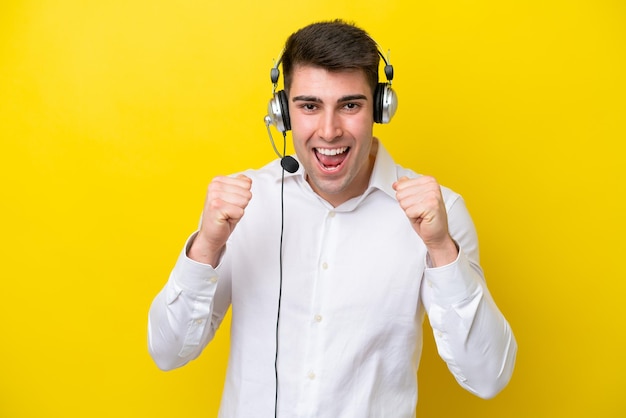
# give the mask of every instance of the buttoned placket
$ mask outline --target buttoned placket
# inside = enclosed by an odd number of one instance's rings
[[[311,409],[316,407],[319,396],[321,373],[324,366],[322,354],[324,350],[326,335],[325,331],[327,319],[324,315],[324,306],[327,292],[331,291],[329,280],[333,268],[332,261],[336,240],[334,237],[333,226],[336,215],[335,211],[329,210],[325,217],[321,233],[317,269],[315,276],[316,281],[311,299],[311,304],[309,328],[309,335],[306,352],[306,367],[302,370],[305,374],[303,378],[305,382],[300,405],[304,416],[315,417],[316,411]]]

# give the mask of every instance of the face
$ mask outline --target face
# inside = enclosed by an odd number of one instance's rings
[[[317,67],[305,66],[298,66],[294,69],[289,94],[289,108],[294,146],[297,155],[307,174],[307,180],[314,191],[335,207],[346,201],[363,193],[367,187],[374,162],[373,149],[373,95],[364,73],[360,70],[333,72]]]

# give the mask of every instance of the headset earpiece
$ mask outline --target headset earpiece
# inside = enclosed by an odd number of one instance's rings
[[[389,123],[397,109],[398,102],[397,97],[391,86],[394,75],[394,70],[392,65],[388,61],[379,48],[379,54],[385,64],[384,71],[387,82],[385,83],[378,83],[374,96],[374,123],[384,124]]]
[[[280,74],[279,66],[282,60],[282,51],[280,56],[270,71],[270,78],[273,85],[274,92],[273,96],[268,105],[268,113],[265,119],[267,124],[271,124],[275,126],[277,130],[283,133],[291,129],[290,118],[288,108],[288,99],[286,93],[282,90],[276,91]]]
[[[283,133],[287,131],[291,130],[290,118],[288,108],[288,99],[284,90],[281,90],[274,93],[273,97],[268,104],[268,114],[270,123],[275,126],[277,130]]]
[[[384,124],[389,123],[397,109],[397,96],[391,87],[391,83],[378,83],[374,96],[374,123]]]

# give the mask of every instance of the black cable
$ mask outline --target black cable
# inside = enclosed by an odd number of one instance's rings
[[[275,375],[275,394],[274,417],[277,418],[278,414],[277,410],[278,408],[278,360],[279,338],[279,331],[280,313],[282,293],[283,275],[283,246],[284,224],[284,186],[285,170],[283,167],[281,179],[281,217],[280,240],[279,251],[279,288],[277,312],[275,339],[276,337],[275,346],[275,359],[274,363]],[[286,133],[283,131],[283,155],[286,155]]]

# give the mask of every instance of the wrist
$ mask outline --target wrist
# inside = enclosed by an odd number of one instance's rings
[[[188,258],[199,263],[211,265],[213,267],[217,266],[222,254],[224,246],[218,248],[214,248],[207,240],[203,239],[199,231],[192,239],[187,249],[186,254]]]
[[[432,267],[439,267],[453,263],[458,257],[459,249],[455,241],[449,236],[440,244],[427,246],[428,255],[432,264]]]

